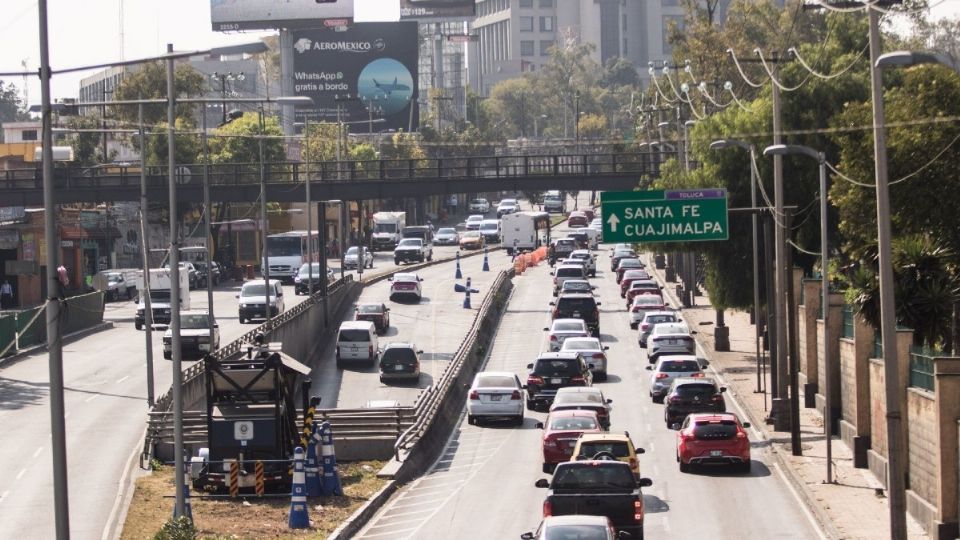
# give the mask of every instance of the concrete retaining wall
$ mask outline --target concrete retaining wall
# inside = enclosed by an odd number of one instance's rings
[[[908,446],[909,488],[927,501],[935,501],[937,484],[935,469],[937,465],[937,447],[936,405],[933,393],[915,388],[909,388],[907,394],[906,424],[908,435]]]

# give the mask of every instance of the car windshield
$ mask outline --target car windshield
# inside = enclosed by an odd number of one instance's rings
[[[564,282],[563,287],[566,290],[582,290],[584,291],[591,290],[591,286],[588,282],[576,280],[568,280]]]
[[[646,322],[654,324],[669,322],[675,322],[675,317],[671,315],[658,315],[652,316],[648,315],[646,318]]]
[[[614,259],[618,257],[622,258],[627,257],[631,257],[635,256],[635,255],[634,251],[630,250],[615,250],[613,254]]]
[[[248,284],[243,287],[241,293],[241,297],[263,297],[266,293],[266,288],[265,284],[261,283],[254,283],[252,284]],[[271,291],[271,296],[275,296],[275,291]]]
[[[470,204],[482,205],[487,203],[488,202],[484,199],[473,199]]]
[[[623,280],[641,279],[645,279],[649,276],[645,271],[641,270],[631,270],[624,273]]]
[[[708,398],[714,394],[716,389],[713,384],[707,383],[697,383],[691,384],[686,384],[678,385],[674,390],[675,393],[681,397],[687,399],[692,399],[696,397],[702,398]]]
[[[378,314],[383,312],[382,305],[378,304],[362,304],[358,306],[357,310],[359,313],[370,314]]]
[[[394,274],[394,283],[401,282],[406,282],[404,283],[413,282],[417,282],[418,280],[416,276],[411,274]]]
[[[579,321],[575,322],[572,321],[568,322],[558,322],[554,323],[553,327],[553,331],[583,331],[584,327],[583,323]]]
[[[557,469],[551,485],[552,489],[589,489],[614,488],[633,489],[636,484],[633,474],[629,467],[622,463],[613,462],[600,466],[592,466],[588,464],[572,467],[561,467]],[[621,466],[610,466],[617,464]]]
[[[480,222],[484,220],[483,216],[479,215],[472,215],[467,218],[467,222]]]
[[[569,339],[565,341],[563,346],[564,350],[577,350],[575,351],[586,350],[591,351],[600,350],[600,346],[598,342],[594,340],[589,340]]]
[[[302,265],[298,271],[298,274],[303,277],[307,277],[311,271],[311,264],[307,263]],[[312,263],[312,272],[314,276],[320,276],[320,263]]]
[[[110,273],[112,274],[107,274],[107,279],[109,283],[112,283],[122,281],[123,278],[121,274],[117,273]]]
[[[599,393],[591,392],[559,392],[555,397],[554,404],[565,403],[602,403],[602,398]]]
[[[694,434],[697,439],[706,440],[724,440],[736,437],[737,431],[736,424],[732,421],[727,420],[722,421],[696,422],[694,429]]]
[[[371,341],[369,332],[367,330],[359,329],[342,329],[340,331],[338,341],[341,342],[367,342]]]
[[[405,363],[414,362],[416,359],[416,355],[414,351],[407,347],[390,347],[383,351],[381,362],[401,362]]]
[[[636,268],[641,266],[640,260],[630,258],[626,258],[621,260],[619,264],[620,268]]]
[[[462,235],[462,238],[479,238],[480,236],[480,232],[478,231],[468,231]]]
[[[585,417],[562,417],[553,419],[550,423],[549,429],[554,430],[585,430],[596,429],[598,428],[597,423],[593,418]]]
[[[535,365],[534,370],[534,374],[548,377],[555,376],[571,376],[579,374],[578,364],[575,360],[559,359],[552,359],[548,360],[539,360]]]
[[[351,247],[347,250],[346,255],[350,255],[357,256],[359,251],[359,247],[354,246],[352,247]]]
[[[514,378],[510,376],[498,375],[480,375],[477,380],[476,387],[481,388],[516,388],[516,382]]]
[[[591,298],[561,298],[557,304],[557,309],[566,312],[579,311],[585,313],[596,309],[595,301]]]
[[[267,257],[296,256],[301,255],[301,239],[297,237],[267,237]]]
[[[410,247],[418,247],[422,245],[422,239],[409,238],[407,239],[402,239],[399,244],[399,246]]]
[[[171,294],[169,290],[150,290],[150,297],[152,301],[165,302],[170,302]]]
[[[452,235],[456,234],[456,230],[452,228],[440,228],[437,233],[439,235]]]
[[[375,223],[374,231],[372,232],[379,233],[391,233],[396,232],[396,223]]]
[[[578,456],[590,458],[601,452],[606,452],[611,454],[618,458],[623,458],[630,457],[629,447],[625,441],[585,441],[580,443],[580,449]]]
[[[645,306],[663,305],[662,299],[657,295],[643,295],[635,297],[633,304],[636,305],[647,305]]]
[[[701,369],[698,362],[694,360],[685,360],[681,361],[667,360],[662,360],[658,371],[663,372],[690,373],[695,372],[699,372]]]
[[[181,317],[181,328],[186,329],[205,329],[209,327],[208,318],[206,314],[183,314]]]

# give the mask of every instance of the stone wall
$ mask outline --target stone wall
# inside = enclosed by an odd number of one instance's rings
[[[806,407],[813,407],[813,397],[818,391],[819,372],[817,346],[817,323],[821,300],[819,293],[820,287],[820,280],[804,279],[801,285],[804,291],[804,304],[800,307],[798,317],[798,346],[799,352],[801,381],[804,385]]]
[[[908,437],[909,488],[928,502],[936,501],[937,481],[936,477],[937,457],[937,445],[936,404],[933,393],[915,388],[910,388],[907,393],[907,409],[905,414]]]

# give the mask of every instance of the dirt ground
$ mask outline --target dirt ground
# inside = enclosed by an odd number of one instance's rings
[[[235,499],[209,499],[191,498],[192,513],[199,538],[210,539],[254,539],[325,538],[384,485],[385,481],[375,476],[382,466],[380,461],[337,464],[344,495],[337,497],[321,497],[308,499],[311,528],[303,530],[292,530],[287,527],[290,502],[288,498],[259,499],[254,496]],[[171,467],[164,467],[137,481],[134,495],[125,521],[121,538],[125,540],[140,540],[152,538],[172,515],[174,503],[174,480]],[[197,492],[191,490],[191,496],[199,496]]]

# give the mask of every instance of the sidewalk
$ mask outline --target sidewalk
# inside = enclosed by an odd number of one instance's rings
[[[773,460],[819,522],[829,538],[860,539],[889,538],[889,511],[885,495],[876,492],[880,485],[868,470],[854,468],[851,450],[837,436],[832,439],[833,471],[835,484],[826,484],[826,447],[822,416],[818,410],[803,408],[803,394],[800,395],[800,412],[802,456],[792,456],[790,433],[774,431],[772,426],[764,422],[771,401],[761,393],[757,393],[757,370],[754,329],[749,320],[749,312],[725,311],[725,323],[729,328],[730,352],[715,352],[714,347],[714,325],[699,325],[704,322],[715,323],[716,315],[704,290],[702,296],[695,296],[695,307],[683,309],[683,317],[692,329],[698,331],[697,340],[711,363],[710,368],[747,415],[749,421],[769,443]],[[647,254],[645,262],[650,272],[662,283],[669,302],[677,306],[681,304],[675,293],[676,283],[665,282],[664,271],[655,269],[652,256]],[[912,540],[929,538],[914,519],[908,515],[908,535]]]

